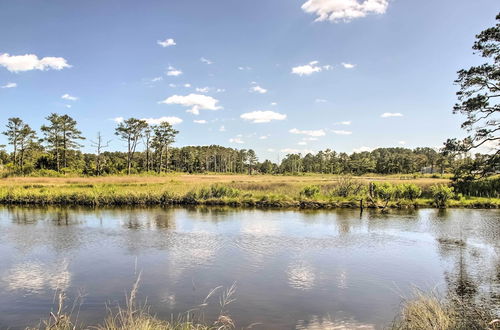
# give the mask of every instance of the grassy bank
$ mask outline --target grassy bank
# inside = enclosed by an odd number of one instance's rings
[[[219,205],[257,207],[332,208],[353,207],[394,208],[433,207],[437,206],[432,190],[436,186],[446,186],[449,182],[447,178],[438,178],[402,176],[368,176],[351,178],[325,175],[291,176],[207,175],[170,174],[163,176],[134,176],[100,177],[96,178],[70,177],[47,178],[43,177],[19,177],[0,179],[0,204],[60,205],[82,205],[97,206],[120,205]],[[500,208],[500,198],[466,197],[451,194],[444,203],[449,207],[490,208]],[[376,194],[371,190],[376,189]]]
[[[29,330],[70,330],[85,329],[108,330],[226,330],[238,328],[228,312],[228,307],[234,300],[235,289],[234,285],[228,289],[221,292],[219,299],[219,314],[212,322],[205,319],[203,311],[207,307],[209,299],[222,288],[218,287],[211,291],[201,304],[195,307],[190,311],[168,321],[160,319],[149,313],[149,306],[136,303],[137,281],[127,300],[126,306],[108,310],[108,316],[101,324],[89,327],[78,322],[78,313],[76,309],[66,311],[64,304],[64,293],[59,293],[59,304],[47,320],[42,321],[38,327],[25,329]],[[387,328],[394,330],[422,330],[426,329],[445,330],[491,330],[500,329],[500,321],[492,311],[491,306],[479,305],[475,303],[455,297],[443,298],[433,293],[427,293],[416,290],[413,296],[408,299],[403,300],[399,314]],[[255,324],[265,328],[265,324],[257,323],[244,328],[252,328]]]

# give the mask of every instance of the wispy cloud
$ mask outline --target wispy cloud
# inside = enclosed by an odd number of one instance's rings
[[[172,66],[169,66],[167,72],[166,71],[167,76],[180,76],[182,73],[182,71],[177,69]]]
[[[240,137],[236,137],[234,138],[230,138],[229,141],[230,143],[243,144],[244,144],[244,142]]]
[[[39,70],[43,71],[51,69],[55,70],[59,70],[72,67],[67,62],[67,60],[61,57],[44,57],[39,59],[37,55],[31,54],[12,56],[7,53],[2,53],[4,54],[0,54],[0,66],[5,67],[8,71],[13,72],[18,72],[34,70]]]
[[[239,117],[245,120],[250,121],[254,123],[268,123],[274,120],[283,120],[287,118],[287,115],[271,111],[255,111],[251,112],[245,113]]]
[[[202,62],[209,65],[214,63],[210,60],[203,57],[201,57],[200,60]]]
[[[334,134],[341,135],[351,135],[352,133],[351,131],[341,130],[334,130],[332,131]]]
[[[205,120],[193,120],[194,123],[201,124],[205,124],[208,122]]]
[[[342,121],[334,123],[336,125],[351,125],[352,122],[350,121]]]
[[[387,112],[382,114],[381,115],[380,117],[384,118],[397,117],[401,117],[404,115],[400,113],[391,113]]]
[[[293,134],[307,135],[309,136],[316,137],[325,136],[326,134],[324,130],[323,129],[315,130],[300,130],[296,128],[294,128],[288,131]]]
[[[13,88],[17,87],[17,83],[10,82],[0,87],[5,89],[8,88]]]
[[[172,116],[173,117],[169,117],[151,118],[142,118],[142,120],[146,121],[148,124],[153,125],[158,125],[164,122],[168,122],[169,124],[174,125],[182,123],[183,121],[182,119],[178,117]]]
[[[355,64],[347,63],[342,62],[341,64],[344,68],[348,69],[352,69],[355,68],[356,65]]]
[[[173,38],[168,38],[163,41],[158,40],[157,43],[159,45],[164,48],[174,46],[176,45],[176,43]]]
[[[78,97],[76,97],[66,93],[67,94],[62,95],[61,98],[65,100],[73,101],[77,101],[78,99]]]
[[[251,92],[259,93],[260,94],[264,94],[268,92],[268,90],[258,85],[254,86],[253,85],[250,89]]]

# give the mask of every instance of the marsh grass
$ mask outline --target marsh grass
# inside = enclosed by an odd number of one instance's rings
[[[431,188],[437,184],[448,184],[447,179],[420,178],[408,180],[403,180],[393,177],[345,177],[322,175],[296,176],[244,175],[190,175],[171,174],[163,176],[100,177],[96,178],[68,177],[9,178],[0,180],[0,204],[43,205],[86,205],[90,206],[129,205],[216,205],[262,207],[291,207],[310,208],[359,207],[360,199],[366,199],[365,207],[382,208],[435,207]],[[467,207],[488,208],[500,206],[500,198],[465,197],[447,199],[447,207]],[[376,194],[368,202],[369,186],[370,181],[376,188]]]
[[[105,330],[227,330],[234,329],[235,325],[228,311],[228,306],[235,301],[234,297],[236,288],[234,284],[224,291],[222,287],[217,287],[210,292],[201,304],[183,314],[173,317],[168,321],[159,319],[154,315],[150,313],[150,308],[146,303],[142,304],[137,302],[137,297],[141,275],[140,273],[130,292],[126,297],[126,305],[115,308],[108,308],[108,315],[102,324],[94,326],[89,326],[77,325],[76,316],[73,308],[71,312],[65,313],[64,300],[64,293],[60,292],[58,306],[56,312],[50,313],[49,319],[42,322],[39,327],[33,328],[27,328],[27,330],[78,330],[82,329]],[[209,299],[218,293],[220,291],[219,304],[219,315],[213,322],[206,322],[204,311],[209,304]]]
[[[392,325],[392,330],[421,330],[425,329],[434,330],[487,330],[500,329],[500,321],[497,320],[488,307],[477,303],[466,300],[456,296],[450,297],[446,299],[441,297],[435,292],[428,293],[415,289],[413,294],[409,299],[404,299],[401,307],[399,316]]]

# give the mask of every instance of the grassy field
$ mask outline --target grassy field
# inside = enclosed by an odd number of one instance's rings
[[[359,207],[359,200],[364,198],[361,194],[354,195],[336,194],[335,191],[347,181],[351,184],[367,187],[370,182],[381,183],[387,182],[395,185],[414,184],[420,187],[423,192],[421,198],[413,200],[394,199],[387,202],[388,207],[430,207],[434,204],[428,193],[431,186],[439,184],[446,185],[450,183],[448,178],[417,177],[407,175],[346,177],[329,175],[280,176],[264,175],[251,175],[170,174],[161,176],[120,176],[98,177],[14,177],[0,179],[0,204],[57,204],[104,205],[154,205],[187,204],[280,207],[323,208],[346,207]],[[500,200],[492,198],[463,198],[448,201],[450,207],[499,207]],[[318,193],[313,195],[303,195],[304,190],[311,186],[319,189]]]

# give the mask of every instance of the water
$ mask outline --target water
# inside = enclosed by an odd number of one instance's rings
[[[106,313],[106,307],[124,303],[126,293],[141,272],[139,299],[150,303],[152,312],[166,319],[200,304],[212,289],[222,285],[227,288],[236,282],[236,301],[227,308],[240,328],[256,322],[255,329],[380,329],[389,324],[397,313],[402,296],[408,295],[415,286],[424,289],[435,289],[445,294],[450,291],[463,293],[463,283],[467,283],[467,293],[498,303],[500,292],[500,210],[450,210],[442,211],[431,209],[384,214],[354,210],[322,211],[270,211],[221,208],[85,209],[86,208],[0,208],[0,329],[15,329],[37,324],[54,307],[54,291],[59,288],[67,292],[69,304],[77,299],[78,320],[86,324],[95,324],[102,321]],[[218,295],[214,295],[205,311],[207,321],[217,316]]]

